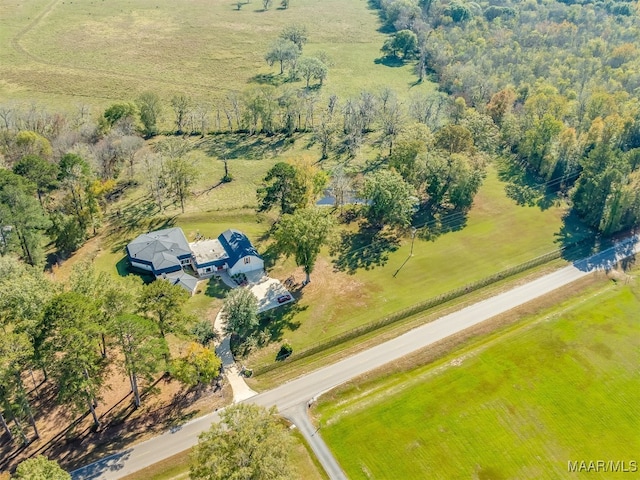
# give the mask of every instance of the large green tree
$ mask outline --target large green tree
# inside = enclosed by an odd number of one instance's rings
[[[41,265],[44,260],[43,247],[44,243],[44,234],[50,223],[40,204],[33,195],[35,188],[33,184],[27,181],[22,177],[6,170],[0,170],[0,224],[1,228],[0,241],[0,252],[4,254],[11,251],[19,251],[25,261],[31,265]]]
[[[93,303],[89,298],[75,292],[66,292],[53,297],[46,307],[43,315],[40,340],[47,367],[58,388],[58,403],[71,405],[77,412],[82,412],[88,407],[92,415],[95,427],[100,425],[95,409],[103,385],[106,365],[97,346],[100,330],[94,319],[97,312]]]
[[[305,283],[310,283],[310,277],[321,249],[328,241],[334,225],[334,219],[327,211],[319,208],[299,209],[293,214],[283,216],[277,226],[274,236],[278,250],[287,255],[293,256],[297,265],[302,267],[306,275]]]
[[[269,49],[265,55],[266,62],[271,66],[278,62],[281,74],[284,73],[285,66],[294,64],[300,55],[300,51],[294,42],[288,39],[279,38],[270,45]]]
[[[194,387],[200,384],[205,385],[209,384],[219,376],[222,363],[220,358],[216,355],[214,351],[206,347],[195,342],[191,342],[188,346],[184,355],[176,359],[172,362],[171,373],[173,377],[189,387]]]
[[[162,338],[158,338],[158,327],[152,319],[132,314],[123,314],[114,318],[109,324],[109,329],[115,340],[117,346],[122,354],[118,362],[119,367],[127,376],[130,382],[134,398],[134,404],[137,409],[141,405],[140,388],[141,381],[149,384],[153,382],[155,374],[165,368],[164,361],[168,355],[168,347],[166,341]]]
[[[62,469],[55,460],[50,460],[46,457],[42,455],[37,455],[37,456],[23,461],[18,466],[15,473],[12,478],[16,480],[71,480],[71,475]]]
[[[291,438],[285,427],[280,423],[275,415],[275,408],[268,410],[256,405],[239,403],[229,407],[220,413],[221,422],[213,424],[209,430],[200,435],[198,445],[193,449],[190,476],[193,480],[239,480],[254,479],[287,480],[295,477],[289,457],[292,446]]]
[[[182,307],[188,299],[189,295],[186,290],[167,281],[159,279],[144,286],[139,301],[139,310],[155,321],[159,329],[160,337],[164,339],[167,333],[180,333],[184,331],[188,318],[182,311]]]
[[[162,105],[159,97],[156,93],[149,91],[141,93],[135,102],[138,108],[140,120],[143,125],[143,131],[146,137],[153,137],[158,131],[157,123],[162,111]]]
[[[275,206],[279,207],[282,214],[292,213],[298,208],[305,203],[307,191],[305,184],[300,176],[296,167],[290,164],[283,162],[277,162],[268,172],[264,179],[264,185],[257,192],[259,203],[259,211],[267,211],[271,209]]]
[[[405,226],[409,224],[417,201],[413,187],[406,183],[400,174],[393,170],[379,170],[366,176],[360,193],[362,198],[368,201],[366,212],[367,218],[372,225],[379,227],[386,225],[395,226]]]
[[[226,323],[225,330],[229,333],[235,334],[244,339],[248,338],[255,330],[259,324],[257,311],[258,307],[258,302],[255,296],[250,290],[243,288],[237,288],[228,292],[225,298],[222,313],[223,318]]]
[[[22,158],[19,162],[14,165],[13,172],[27,179],[36,186],[36,190],[40,204],[44,207],[43,196],[55,189],[58,185],[57,179],[58,173],[58,165],[47,161],[36,155],[29,155]]]

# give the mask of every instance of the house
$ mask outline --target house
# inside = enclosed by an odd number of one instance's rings
[[[168,273],[177,272],[182,270],[184,266],[190,265],[192,261],[192,252],[189,248],[189,244],[182,230],[176,227],[143,234],[139,236],[126,246],[127,254],[131,267],[150,272],[156,276]]]
[[[228,257],[226,261],[228,274],[232,276],[239,273],[245,273],[264,270],[264,262],[262,258],[246,236],[241,232],[234,229],[228,229],[219,236],[218,240],[224,249]]]
[[[189,244],[181,228],[169,228],[141,235],[127,245],[127,256],[132,267],[149,272],[160,278],[181,286],[193,294],[196,290],[198,279],[184,271],[185,266],[193,269],[199,277],[206,278],[218,272],[227,271],[230,276],[240,273],[246,273],[264,270],[264,261],[246,236],[238,230],[230,229],[219,235],[217,239],[197,241]]]

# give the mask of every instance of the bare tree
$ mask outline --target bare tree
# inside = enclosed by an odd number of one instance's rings
[[[353,187],[350,177],[345,172],[342,166],[338,166],[333,172],[329,186],[329,193],[335,198],[335,206],[341,209],[341,211],[345,203],[348,195],[350,195]]]

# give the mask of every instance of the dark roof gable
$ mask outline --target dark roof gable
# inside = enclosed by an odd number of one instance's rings
[[[218,239],[227,253],[229,259],[227,262],[230,268],[231,267],[236,264],[238,260],[248,256],[254,256],[261,258],[259,254],[246,235],[239,231],[234,229],[229,229],[219,235]]]

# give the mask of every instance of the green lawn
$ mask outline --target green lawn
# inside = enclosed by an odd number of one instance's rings
[[[487,178],[479,193],[469,214],[464,228],[441,236],[434,241],[416,239],[413,255],[395,276],[396,272],[409,256],[411,239],[403,237],[397,250],[385,253],[379,265],[362,266],[353,271],[334,271],[334,265],[327,256],[320,258],[317,274],[312,274],[312,283],[304,289],[298,303],[301,311],[296,315],[291,329],[285,329],[281,336],[290,342],[296,351],[332,336],[377,319],[398,310],[532,259],[560,247],[558,232],[562,230],[565,207],[559,205],[553,206],[544,211],[537,207],[518,206],[504,195],[504,186],[491,166]],[[268,349],[257,352],[249,362],[256,365],[272,362],[276,354]],[[276,276],[286,277],[293,267],[289,262],[277,265],[273,270]],[[362,264],[365,251],[358,252],[351,257]]]
[[[640,419],[640,379],[637,374],[640,361],[640,287],[636,286],[605,287],[527,321],[475,349],[471,347],[447,357],[442,361],[401,374],[350,387],[319,407],[323,436],[350,478],[402,479],[448,479],[469,478],[490,479],[629,478],[629,474],[599,473],[568,474],[568,461],[625,461],[638,460]]]
[[[0,50],[0,101],[12,99],[37,100],[68,109],[79,103],[103,107],[111,102],[132,99],[141,91],[152,89],[168,100],[174,93],[186,93],[199,101],[217,103],[231,90],[242,90],[249,85],[256,85],[259,75],[277,73],[276,67],[270,68],[264,60],[265,51],[285,25],[296,23],[307,25],[310,37],[304,53],[328,52],[334,63],[323,90],[326,94],[357,95],[363,89],[376,90],[385,85],[402,94],[432,88],[428,83],[416,86],[411,65],[391,67],[376,62],[386,36],[378,31],[379,23],[376,11],[369,8],[366,0],[295,0],[286,11],[275,6],[263,13],[261,1],[255,0],[238,11],[233,1],[209,0],[135,0],[86,1],[38,0],[19,3],[7,0],[0,0],[0,40],[7,48]],[[166,120],[171,118],[170,112],[165,112]]]

